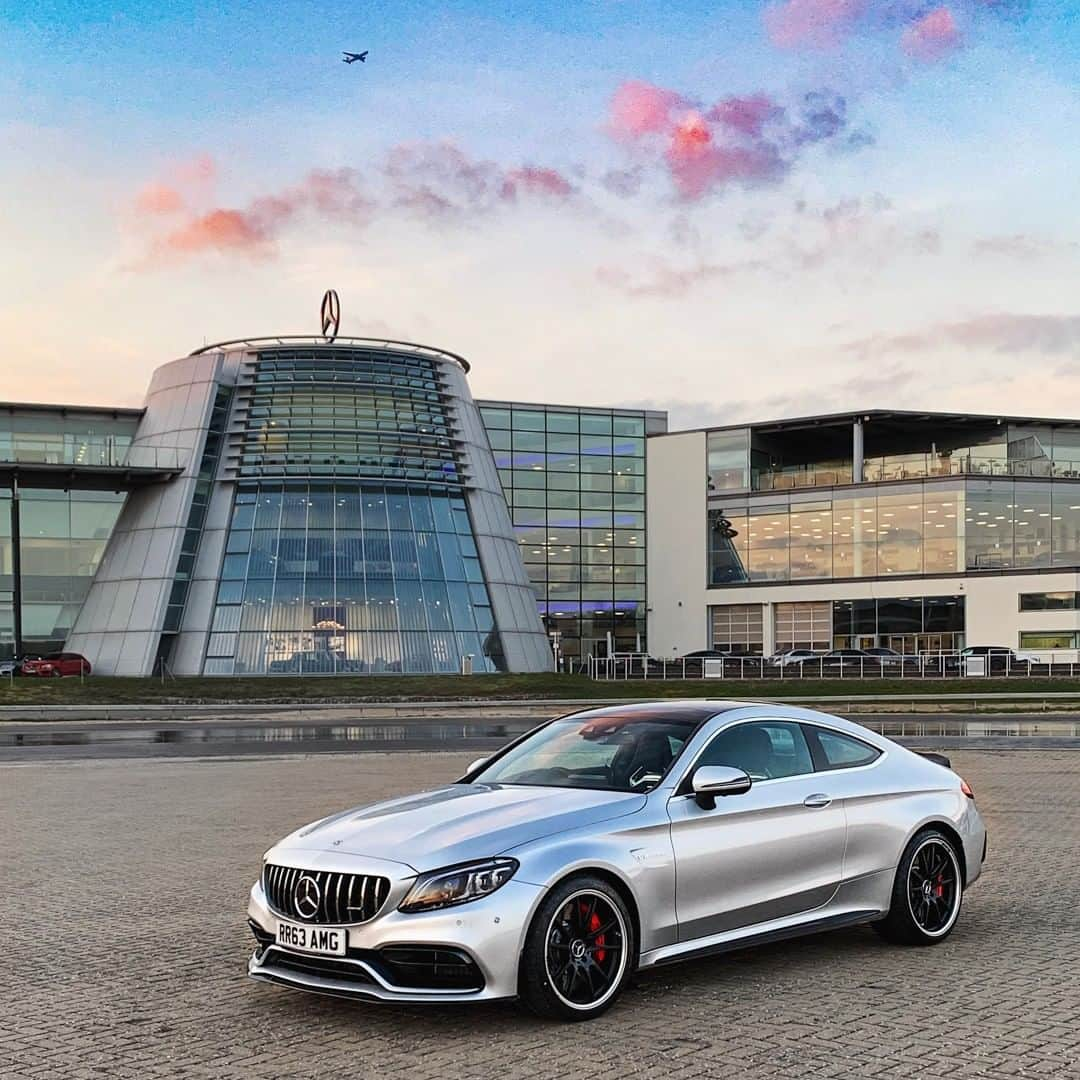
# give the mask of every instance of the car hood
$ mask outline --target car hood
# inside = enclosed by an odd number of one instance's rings
[[[507,785],[455,784],[434,790],[346,811],[302,828],[281,842],[276,849],[326,850],[403,863],[419,872],[495,855],[552,834],[597,823],[641,810],[646,800],[643,794],[570,788]]]

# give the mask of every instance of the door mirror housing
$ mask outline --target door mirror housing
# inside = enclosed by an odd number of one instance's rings
[[[703,809],[714,809],[716,804],[716,798],[742,794],[749,792],[753,782],[747,773],[739,769],[727,766],[702,766],[695,771],[692,780],[692,787],[696,803]]]
[[[478,770],[488,762],[489,758],[487,756],[478,758],[471,762],[467,769],[466,775],[470,775]]]

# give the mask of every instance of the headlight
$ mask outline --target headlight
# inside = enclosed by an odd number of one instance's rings
[[[417,912],[461,904],[493,893],[509,880],[519,867],[517,860],[510,858],[499,858],[435,871],[420,876],[399,906],[402,912]]]

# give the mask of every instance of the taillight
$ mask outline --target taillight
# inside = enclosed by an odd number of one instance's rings
[[[973,800],[975,797],[972,789],[968,783],[964,780],[962,778],[960,786],[961,790],[965,796]]]

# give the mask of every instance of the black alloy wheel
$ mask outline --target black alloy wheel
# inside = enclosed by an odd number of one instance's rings
[[[958,917],[962,900],[963,878],[960,860],[953,840],[936,829],[927,829],[916,835],[905,850],[896,873],[889,912],[884,920],[874,925],[886,939],[902,944],[931,945],[943,940],[952,930]]]
[[[917,850],[911,862],[908,874],[908,902],[913,919],[924,932],[931,935],[941,934],[952,921],[958,897],[959,883],[959,871],[954,852],[945,841],[932,838],[926,840]]]
[[[621,896],[604,880],[581,876],[557,886],[541,905],[527,935],[526,946],[522,956],[519,982],[521,999],[536,1013],[582,1021],[598,1015],[614,1002],[632,968],[634,941],[632,923]]]

